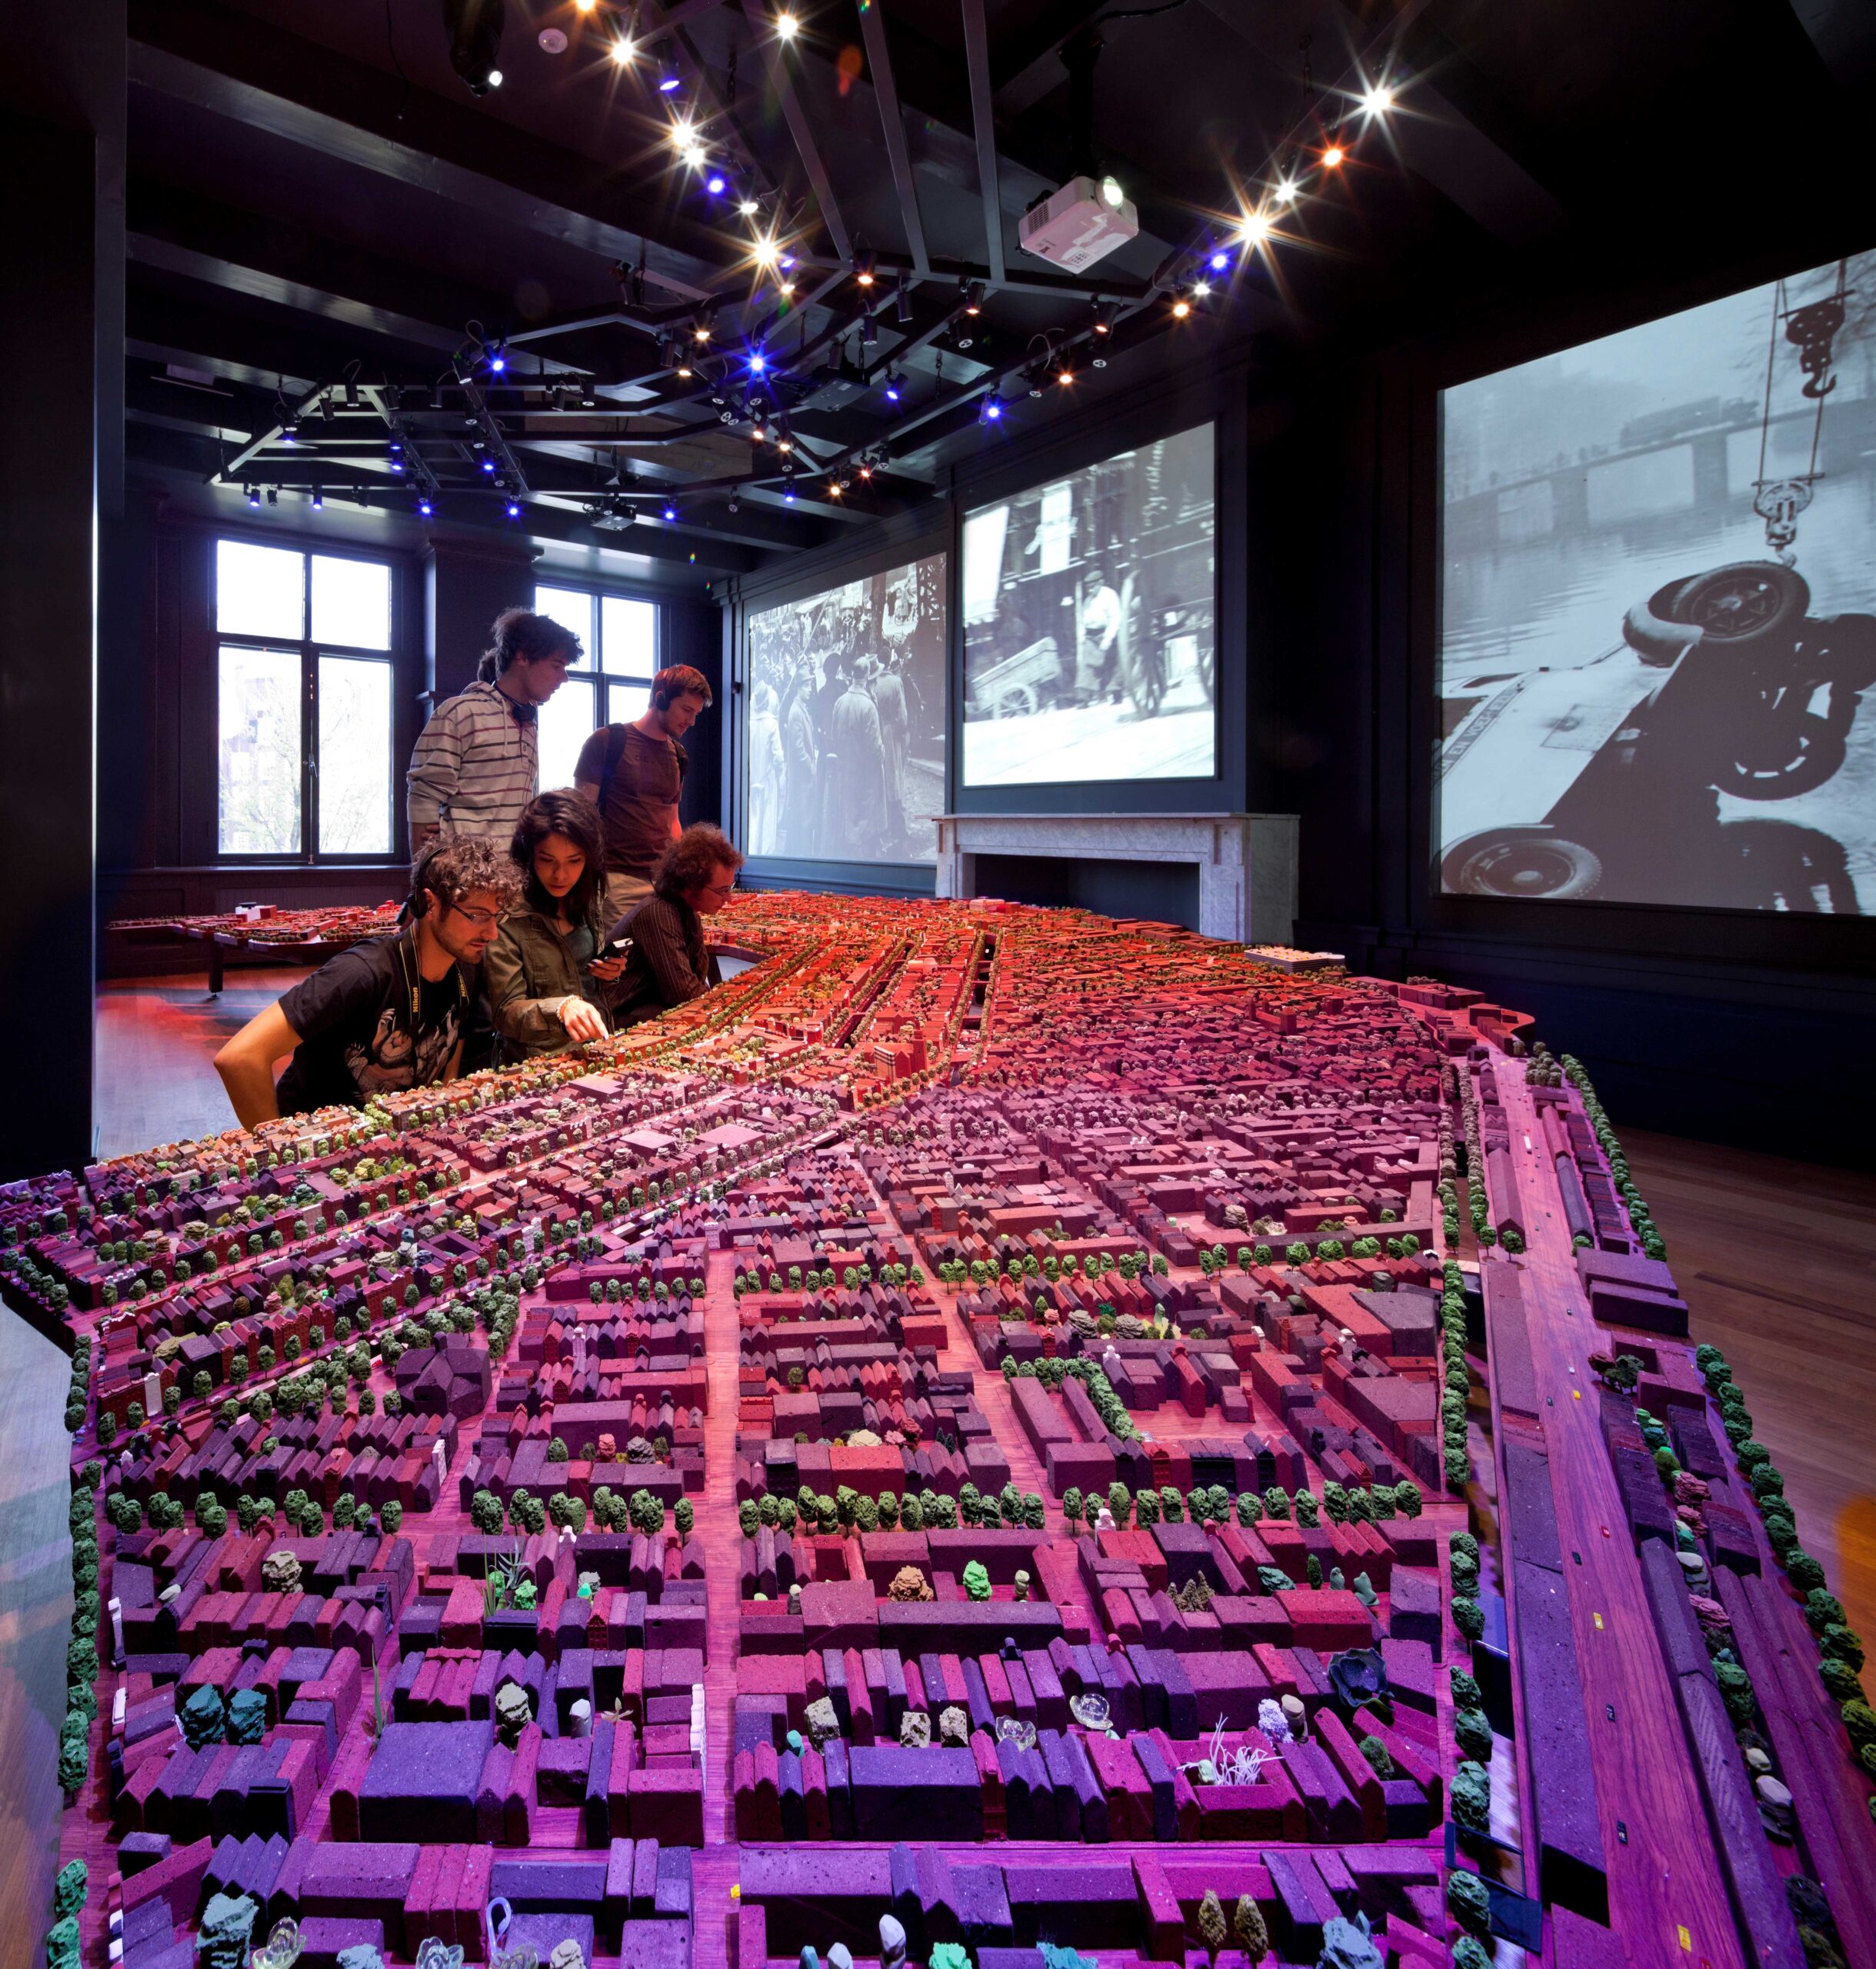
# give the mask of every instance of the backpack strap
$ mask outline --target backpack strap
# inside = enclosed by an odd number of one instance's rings
[[[625,728],[622,723],[607,726],[607,741],[602,762],[602,769],[596,805],[604,812],[611,783],[615,776],[622,758],[625,745]]]

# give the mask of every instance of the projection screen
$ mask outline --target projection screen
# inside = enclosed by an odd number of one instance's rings
[[[936,861],[935,817],[944,811],[945,773],[946,556],[941,553],[750,616],[747,634],[747,853],[753,856],[885,864]]]
[[[1208,424],[1115,456],[967,516],[963,527],[964,703],[961,781],[965,787],[1211,777],[1216,772],[1214,435]]]
[[[1740,909],[1863,914],[1876,907],[1876,724],[1860,701],[1876,677],[1876,254],[1828,265],[1444,391],[1443,522],[1434,880],[1444,893]]]

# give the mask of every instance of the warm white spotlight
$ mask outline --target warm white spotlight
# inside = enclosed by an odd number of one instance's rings
[[[1322,154],[1321,161],[1325,168],[1333,170],[1339,168],[1345,160],[1346,152],[1340,145],[1331,145]]]
[[[775,22],[775,31],[778,38],[785,41],[791,41],[799,32],[800,24],[798,18],[791,13],[784,12],[776,16]]]
[[[1285,176],[1279,182],[1276,188],[1275,195],[1278,202],[1287,205],[1294,203],[1298,197],[1300,188],[1298,181],[1292,176]]]
[[[1267,241],[1272,230],[1271,221],[1262,212],[1252,212],[1245,216],[1240,225],[1240,237],[1245,245],[1251,247],[1261,245]]]
[[[767,268],[775,266],[778,260],[780,250],[778,244],[771,237],[761,237],[754,242],[751,247],[751,255],[758,266]]]
[[[636,52],[635,44],[628,34],[621,33],[612,40],[609,50],[610,58],[615,65],[621,68],[627,66],[635,59]]]
[[[687,118],[681,118],[673,122],[670,134],[674,146],[681,152],[687,152],[697,145],[697,138],[694,124]]]
[[[756,215],[760,208],[758,203],[754,198],[745,198],[738,202],[738,213],[745,217],[751,217]]]
[[[1360,98],[1361,107],[1371,116],[1385,115],[1394,105],[1395,98],[1392,91],[1384,85],[1375,84],[1367,88]]]

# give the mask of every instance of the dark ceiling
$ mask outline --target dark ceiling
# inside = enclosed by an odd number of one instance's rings
[[[477,98],[451,69],[443,0],[134,0],[130,10],[128,402],[131,458],[143,474],[354,501],[406,515],[427,497],[443,519],[730,574],[923,500],[957,460],[1110,389],[1241,351],[1273,365],[1388,327],[1460,317],[1473,299],[1569,268],[1731,250],[1852,171],[1876,46],[1868,0],[808,0],[792,41],[778,37],[770,0],[506,1],[501,85]],[[1075,279],[1019,249],[1019,216],[1080,163],[1115,175],[1139,208],[1140,237]],[[1292,168],[1305,187],[1268,252],[1239,255],[1186,317],[1173,305],[1241,215]],[[766,231],[794,254],[792,298],[750,256]],[[1076,383],[1029,396],[1025,368],[1067,355]],[[1372,118],[1355,94],[1380,77],[1398,85],[1396,109]],[[674,117],[691,120],[707,164],[685,164],[671,138]],[[1099,44],[1081,119],[1070,71]],[[608,50],[635,18],[636,58],[621,68]],[[1325,172],[1319,151],[1335,135],[1351,144],[1343,168]],[[968,282],[983,283],[982,313],[963,312]]]

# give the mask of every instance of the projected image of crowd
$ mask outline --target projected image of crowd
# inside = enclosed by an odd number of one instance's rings
[[[943,809],[945,777],[945,557],[939,554],[754,616],[748,621],[748,852],[755,856],[871,863],[933,862],[936,857],[935,818]]]

